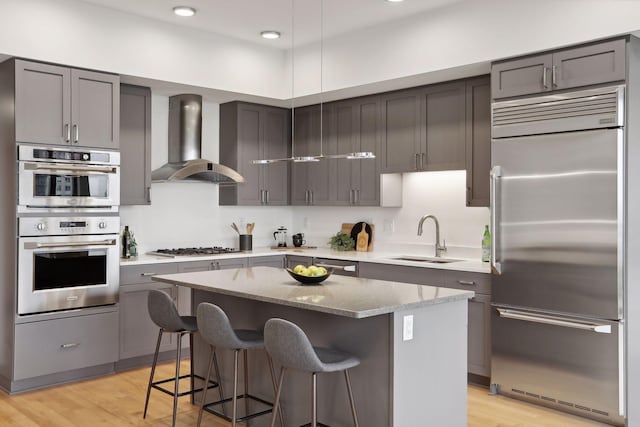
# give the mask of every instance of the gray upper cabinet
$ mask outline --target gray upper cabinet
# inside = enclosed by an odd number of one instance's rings
[[[491,164],[491,137],[490,114],[490,79],[488,75],[467,80],[466,85],[466,128],[466,182],[467,186],[466,199],[466,206],[490,206],[490,200],[489,176]]]
[[[419,167],[417,156],[421,149],[421,93],[420,89],[411,89],[384,94],[381,99],[382,141],[382,173],[390,173],[416,171]]]
[[[624,80],[626,71],[625,39],[600,42],[578,47],[559,50],[548,53],[512,60],[504,61],[492,64],[491,90],[493,98],[503,98],[604,83]]]
[[[220,105],[220,162],[238,171],[245,179],[245,183],[232,186],[220,186],[220,205],[287,205],[289,201],[289,164],[284,162],[267,165],[256,165],[251,163],[252,160],[263,159],[286,158],[290,156],[290,145],[291,131],[289,110],[275,107],[239,102],[233,102]]]
[[[465,169],[465,81],[433,85],[395,92],[383,95],[381,116],[382,126],[382,172],[387,173],[459,169]]]
[[[464,81],[427,86],[422,97],[422,107],[424,124],[421,128],[424,135],[421,139],[418,162],[420,169],[428,171],[465,169],[465,93],[466,87]]]
[[[121,205],[147,205],[151,203],[150,196],[151,174],[151,92],[150,88],[121,84],[120,89],[120,139],[121,161],[121,193],[120,197]]]
[[[113,149],[119,149],[119,77],[115,75],[37,63],[20,60],[16,60],[15,84],[16,88],[16,141],[61,145],[72,145]]]
[[[320,105],[312,105],[294,109],[294,140],[293,153],[294,157],[316,156],[323,154],[332,154],[335,150],[332,140],[327,137],[334,112],[325,104],[321,112]],[[331,162],[323,160],[316,162],[294,162],[292,166],[291,185],[291,205],[333,205],[331,198]]]

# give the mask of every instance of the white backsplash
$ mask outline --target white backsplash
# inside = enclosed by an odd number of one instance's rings
[[[403,245],[428,250],[434,244],[435,228],[432,221],[425,222],[423,236],[417,237],[418,220],[425,214],[433,214],[439,219],[442,237],[450,248],[448,256],[480,256],[480,248],[484,225],[489,223],[489,209],[465,207],[466,184],[464,171],[412,173],[403,175],[403,208],[355,207],[236,207],[218,206],[218,186],[214,184],[181,182],[152,184],[151,192],[152,204],[148,206],[121,206],[121,225],[128,225],[133,230],[141,253],[158,248],[219,245],[237,248],[237,236],[230,226],[233,221],[241,227],[250,222],[256,222],[253,240],[254,247],[271,246],[274,242],[272,233],[280,226],[287,227],[290,235],[303,231],[308,245],[327,247],[330,236],[339,231],[342,223],[365,221],[375,224],[374,247]],[[167,161],[168,97],[152,95],[152,168],[160,167]],[[214,161],[218,161],[219,133],[219,104],[203,102],[202,156]]]

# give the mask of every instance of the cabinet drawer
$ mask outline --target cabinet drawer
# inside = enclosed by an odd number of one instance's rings
[[[15,326],[15,347],[14,380],[19,380],[81,368],[115,362],[118,357],[118,312],[107,313],[20,324]]]
[[[151,277],[154,275],[178,273],[177,263],[163,263],[161,264],[151,264],[128,266],[120,266],[120,285],[147,283],[153,282]]]
[[[209,260],[202,260],[204,261],[182,262],[177,264],[179,273],[184,273],[204,271],[215,270],[216,266],[215,261]]]
[[[442,279],[442,286],[450,288],[470,290],[480,294],[491,294],[491,275],[489,274],[450,271],[446,271]]]

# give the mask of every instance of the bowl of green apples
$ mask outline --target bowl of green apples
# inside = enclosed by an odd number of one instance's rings
[[[296,265],[293,269],[289,268],[286,269],[289,274],[297,281],[304,285],[314,284],[318,284],[325,280],[333,273],[333,269],[313,265],[307,266],[301,265]]]

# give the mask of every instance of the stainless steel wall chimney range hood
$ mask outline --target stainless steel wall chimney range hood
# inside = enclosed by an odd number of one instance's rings
[[[152,181],[157,182],[176,181],[180,180],[208,182],[222,184],[244,183],[244,179],[239,173],[229,167],[206,160],[201,158],[202,108],[202,96],[194,94],[183,94],[169,97],[168,152],[168,163],[152,172]]]

